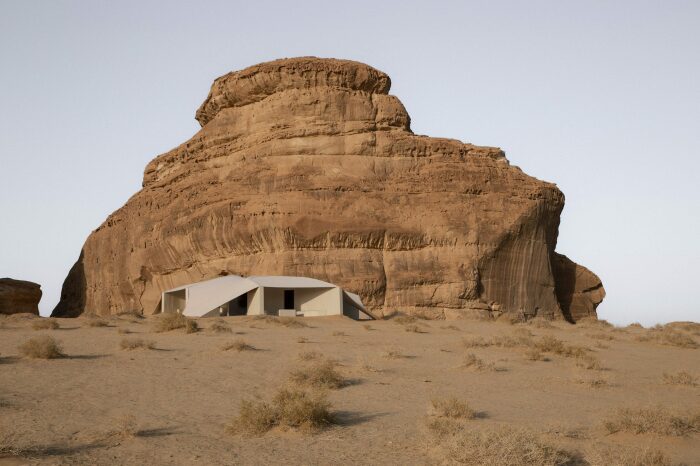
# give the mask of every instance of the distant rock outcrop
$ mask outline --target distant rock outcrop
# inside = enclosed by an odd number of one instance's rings
[[[488,316],[507,313],[572,319],[593,314],[604,293],[599,279],[586,269],[564,260],[554,252],[564,197],[555,185],[530,177],[509,163],[501,149],[412,134],[410,118],[399,99],[388,94],[391,78],[370,66],[350,61],[307,57],[268,62],[219,77],[195,116],[203,128],[187,142],[156,158],[145,168],[143,188],[88,237],[79,259],[67,277],[54,316],[75,316],[85,312],[108,314],[128,310],[155,313],[163,290],[228,273],[243,275],[301,275],[325,280],[361,295],[365,304],[379,316],[399,310],[435,318],[473,312]]]
[[[40,285],[29,281],[16,280],[9,278],[0,278],[0,314],[13,314],[26,313],[39,314],[38,304],[41,298],[42,293]]]

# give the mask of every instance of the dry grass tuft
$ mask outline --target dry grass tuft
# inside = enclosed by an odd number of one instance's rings
[[[476,337],[478,338],[466,339],[462,339],[462,345],[466,348],[472,348],[487,347],[492,346],[492,343],[487,341],[482,337]]]
[[[221,350],[224,351],[234,350],[238,352],[251,350],[255,350],[254,346],[248,344],[244,339],[237,338],[232,341],[225,344],[221,347]]]
[[[573,456],[569,453],[545,442],[537,435],[529,431],[502,426],[485,430],[471,429],[464,425],[453,424],[451,429],[431,430],[436,435],[437,453],[445,463],[450,464],[501,466],[551,466],[569,464],[574,460]]]
[[[455,419],[473,419],[477,417],[477,412],[471,408],[467,403],[460,400],[455,397],[444,399],[435,399],[431,400],[431,410],[429,411],[429,415],[440,417]]]
[[[596,450],[586,456],[587,464],[591,466],[672,466],[671,462],[662,451],[646,447],[624,447],[619,444],[614,447],[609,447]]]
[[[556,328],[552,324],[550,320],[545,319],[541,317],[536,317],[527,321],[527,324],[536,328],[543,329],[551,329]]]
[[[698,344],[693,337],[685,333],[680,332],[669,326],[658,326],[648,330],[644,335],[637,336],[636,340],[643,342],[655,342],[659,344],[683,348],[694,349],[698,348]]]
[[[535,348],[529,348],[525,353],[525,357],[527,360],[534,361],[547,361],[549,360],[546,356],[541,353],[539,349]]]
[[[363,324],[362,326],[365,330],[369,331],[374,330],[372,326],[368,324]]]
[[[588,337],[598,340],[614,341],[615,337],[612,335],[604,333],[597,333],[593,334],[588,334]]]
[[[555,354],[567,357],[578,358],[586,356],[590,350],[588,348],[571,345],[566,345],[563,341],[551,336],[544,336],[538,341],[534,342],[534,346],[541,351]]]
[[[253,320],[261,320],[266,323],[278,325],[282,325],[286,327],[293,328],[307,328],[310,326],[301,318],[295,317],[263,315],[257,315],[259,316],[254,316]]]
[[[86,326],[95,328],[98,327],[108,327],[110,323],[106,320],[100,318],[94,317],[90,317],[84,320]]]
[[[43,318],[32,321],[31,327],[35,330],[52,330],[60,328],[59,323],[55,319],[49,318]]]
[[[118,328],[117,331],[118,334],[130,334],[131,332],[131,330],[127,328]]]
[[[400,350],[396,349],[391,349],[393,350],[386,350],[384,353],[384,357],[388,359],[401,359],[408,358],[408,356],[402,353]]]
[[[639,323],[635,322],[630,324],[625,328],[629,329],[644,329],[644,327]]]
[[[309,343],[309,341],[307,337],[306,337],[301,336],[296,339],[297,343],[302,344]]]
[[[697,378],[688,372],[684,371],[681,371],[675,374],[663,373],[663,379],[664,383],[672,385],[676,385],[697,386]]]
[[[576,357],[576,366],[582,368],[590,370],[603,370],[602,364],[599,359],[592,355],[588,354],[584,354]]]
[[[427,333],[417,325],[413,324],[408,324],[410,325],[405,325],[404,329],[406,332],[417,333]]]
[[[348,335],[341,331],[334,331],[332,334],[332,336],[337,337],[343,337],[348,336]]]
[[[631,409],[627,408],[619,409],[616,413],[605,420],[603,425],[609,433],[624,432],[628,432],[636,434],[649,433],[672,436],[683,436],[700,431],[700,412],[692,414],[679,414],[673,413],[662,407]]]
[[[154,330],[159,333],[166,332],[178,329],[185,329],[185,333],[196,333],[199,329],[197,322],[179,313],[167,312],[169,313],[164,313],[157,318],[154,325]]]
[[[120,348],[123,350],[148,349],[155,349],[155,342],[148,340],[144,340],[140,338],[125,338],[120,341]]]
[[[347,381],[336,369],[337,364],[333,361],[325,360],[295,370],[290,373],[290,381],[297,384],[310,386],[315,388],[336,389],[342,388],[343,386],[347,385]]]
[[[599,377],[580,376],[574,379],[575,383],[587,386],[591,388],[601,388],[610,387],[609,380]]]
[[[494,363],[485,363],[473,353],[468,353],[465,357],[461,367],[463,368],[467,368],[481,372],[486,371],[495,371],[496,369]]]
[[[451,324],[450,325],[442,326],[441,329],[446,330],[450,330],[461,331],[461,329],[455,325]]]
[[[60,344],[53,338],[46,335],[31,338],[17,348],[24,357],[35,359],[54,359],[64,357],[65,355]]]
[[[321,353],[317,351],[307,351],[305,352],[299,353],[298,358],[299,359],[303,361],[309,361],[321,359],[323,357],[322,353]]]
[[[134,417],[129,415],[125,415],[115,421],[115,428],[109,432],[108,436],[113,438],[117,438],[123,440],[138,437],[140,432],[138,426]]]
[[[241,402],[239,413],[226,427],[226,431],[231,434],[240,434],[254,436],[262,435],[276,426],[298,429],[303,431],[312,432],[328,426],[334,423],[334,417],[330,410],[331,406],[323,393],[311,393],[301,390],[282,388],[276,393],[271,402],[245,400]]]
[[[391,321],[397,324],[403,325],[415,323],[417,319],[415,316],[409,315],[397,315],[391,319]]]
[[[208,328],[208,330],[215,333],[232,333],[232,329],[231,328],[227,323],[222,320],[215,320]]]

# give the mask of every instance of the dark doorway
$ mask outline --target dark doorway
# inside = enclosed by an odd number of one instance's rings
[[[228,307],[228,316],[243,315],[247,315],[247,308],[248,304],[247,293],[246,293],[229,302]]]
[[[294,290],[284,290],[284,309],[295,309],[294,304]]]

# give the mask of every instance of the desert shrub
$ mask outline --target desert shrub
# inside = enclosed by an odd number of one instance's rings
[[[551,321],[541,317],[536,317],[527,321],[527,324],[532,326],[536,328],[545,329],[551,329],[555,327],[552,325]]]
[[[250,350],[254,350],[255,348],[247,343],[245,340],[238,338],[234,339],[234,340],[223,345],[221,349],[224,351],[234,350],[238,352]]]
[[[637,341],[648,342],[655,342],[664,345],[673,346],[683,348],[693,349],[698,348],[698,345],[694,338],[687,334],[677,331],[670,327],[663,327],[657,326],[647,331],[645,335],[636,336]]]
[[[32,325],[31,325],[34,330],[43,330],[56,329],[61,328],[59,324],[55,319],[47,318],[43,318],[32,321]]]
[[[155,349],[155,342],[138,338],[125,338],[120,341],[120,348],[123,350],[148,349]]]
[[[428,413],[435,416],[456,419],[474,419],[477,415],[476,411],[469,407],[467,403],[460,400],[455,397],[443,399],[435,399],[431,400],[431,412]]]
[[[398,324],[403,325],[414,323],[417,319],[415,316],[409,315],[397,315],[391,319],[394,323]]]
[[[418,325],[412,324],[408,324],[410,325],[405,325],[404,329],[406,332],[419,333],[426,333],[425,331],[421,329]]]
[[[139,321],[144,319],[144,317],[139,311],[133,310],[128,310],[124,311],[121,311],[116,314],[117,317],[127,320],[134,323],[138,323]]]
[[[46,335],[31,338],[17,348],[24,357],[36,359],[51,359],[60,358],[65,356],[61,346],[54,338]]]
[[[384,351],[384,357],[388,359],[401,359],[406,358],[408,357],[399,350],[397,349],[393,349],[389,350]]]
[[[586,369],[593,370],[602,370],[603,368],[599,359],[592,355],[588,354],[586,354],[576,357],[576,366]]]
[[[337,337],[342,337],[347,336],[344,332],[340,331],[334,331],[332,334],[332,336]]]
[[[663,373],[663,379],[664,383],[674,385],[684,385],[693,386],[697,385],[697,378],[691,374],[685,371],[681,371],[675,374]]]
[[[681,436],[700,431],[700,412],[692,414],[687,413],[683,414],[679,414],[673,413],[666,409],[661,407],[633,409],[626,408],[620,409],[615,413],[604,421],[604,426],[609,433],[624,432],[628,432],[636,434],[649,433],[672,436]]]
[[[596,318],[598,317],[588,316],[577,320],[576,323],[577,326],[593,327],[608,328],[613,328],[614,326],[605,320]]]
[[[446,330],[451,330],[460,331],[462,330],[458,327],[452,324],[449,325],[443,326],[442,325],[441,329]]]
[[[86,326],[95,328],[96,327],[107,327],[109,326],[109,322],[103,319],[95,317],[90,317],[84,320]]]
[[[539,349],[535,348],[528,348],[525,353],[525,357],[527,360],[534,361],[546,361],[549,359],[541,353]]]
[[[300,390],[282,388],[276,393],[271,402],[245,400],[241,402],[238,415],[227,426],[226,431],[232,434],[261,435],[276,426],[288,427],[308,431],[314,431],[334,423],[334,417],[330,410],[331,406],[323,393],[311,393]]]
[[[591,388],[601,388],[608,387],[609,383],[607,379],[602,378],[598,377],[591,377],[581,376],[574,379],[574,382],[578,384],[585,385]]]
[[[301,344],[309,343],[309,341],[307,337],[299,336],[296,341]]]
[[[324,356],[320,353],[321,352],[316,351],[308,351],[300,353],[299,352],[298,358],[303,361],[308,361],[320,359]]]
[[[215,320],[208,328],[208,330],[213,332],[216,333],[230,333],[233,331],[232,330],[229,325],[225,322],[221,320]]]
[[[455,425],[452,432],[437,437],[437,454],[443,458],[445,463],[453,463],[469,465],[506,466],[551,466],[569,464],[573,459],[571,454],[545,442],[536,434],[529,431],[502,426],[485,430],[470,429],[463,425]]]
[[[611,341],[615,340],[615,337],[613,335],[602,333],[596,333],[587,335],[591,338],[598,340],[602,340]]]
[[[307,385],[316,388],[337,389],[346,385],[347,381],[336,369],[337,364],[335,362],[326,360],[303,367],[295,370],[290,373],[290,380],[295,383],[302,385]]]
[[[589,350],[587,348],[571,345],[567,345],[561,340],[555,337],[545,335],[538,341],[534,342],[534,347],[541,351],[555,354],[567,357],[577,358],[586,356]]]
[[[130,329],[126,328],[118,328],[117,331],[118,334],[129,334],[131,333]]]
[[[486,347],[492,346],[492,343],[487,341],[482,337],[476,337],[478,338],[464,339],[462,340],[462,344],[465,348]]]
[[[253,320],[259,321],[263,321],[265,323],[285,326],[291,328],[306,328],[310,326],[301,318],[296,317],[264,315],[257,315],[253,317]]]
[[[628,329],[644,329],[644,328],[640,323],[634,322],[636,323],[632,323],[627,326]]]
[[[198,325],[196,321],[185,316],[179,313],[168,312],[163,314],[156,319],[154,326],[154,330],[159,333],[166,332],[178,329],[184,329],[186,333],[194,333],[198,331]]]
[[[672,466],[671,462],[662,451],[645,447],[624,447],[619,444],[614,447],[602,448],[586,455],[587,463],[591,466]]]
[[[367,324],[363,324],[362,326],[365,330],[369,331],[373,330],[373,327],[371,325]]]
[[[494,363],[485,363],[473,353],[470,353],[465,356],[462,366],[463,368],[467,368],[478,371],[495,371],[496,369]]]
[[[134,416],[126,415],[116,419],[114,427],[108,434],[109,437],[116,438],[123,440],[139,436],[140,431]]]

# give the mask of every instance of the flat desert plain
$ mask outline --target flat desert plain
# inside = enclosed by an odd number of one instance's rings
[[[0,318],[0,465],[41,464],[226,465],[325,464],[560,464],[623,465],[700,464],[699,324],[678,323],[647,330],[636,325],[620,328],[593,321],[575,325],[537,320],[519,324],[462,320],[426,321],[403,316],[389,320],[360,322],[338,317],[296,319],[240,317],[196,320],[199,330],[187,333],[185,327],[162,332],[160,317],[140,318],[128,315],[106,318],[50,319],[22,315]]]

